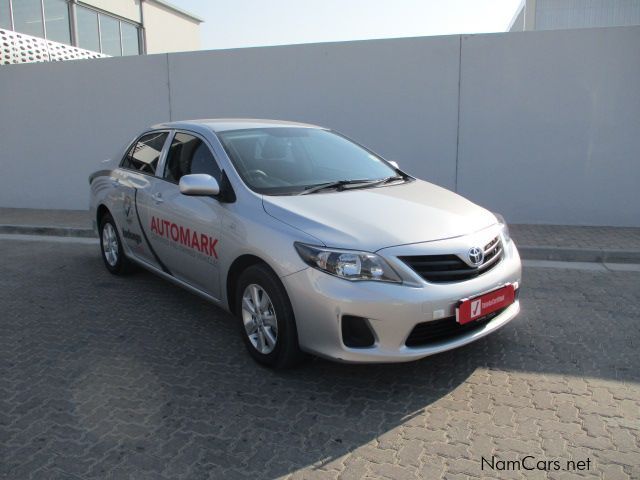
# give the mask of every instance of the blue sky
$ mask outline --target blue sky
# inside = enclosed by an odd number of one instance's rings
[[[521,0],[168,0],[173,4],[207,20],[201,27],[202,49],[212,49],[376,38],[494,32],[505,31]]]

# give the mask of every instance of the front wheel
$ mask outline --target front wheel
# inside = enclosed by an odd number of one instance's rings
[[[275,368],[289,368],[299,363],[304,357],[299,347],[295,319],[287,293],[276,274],[264,264],[258,264],[248,268],[239,276],[236,298],[236,308],[241,320],[241,332],[248,351],[257,362]]]

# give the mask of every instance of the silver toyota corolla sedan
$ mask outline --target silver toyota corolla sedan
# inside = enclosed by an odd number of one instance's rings
[[[311,125],[267,120],[219,119],[174,122],[157,125],[141,133],[90,177],[91,211],[106,268],[113,274],[125,274],[134,264],[145,268],[209,300],[236,315],[242,336],[251,355],[260,363],[279,368],[295,365],[306,353],[346,362],[396,362],[413,360],[467,344],[500,328],[517,315],[521,267],[519,255],[503,219],[452,192],[408,175],[396,165],[335,131]]]

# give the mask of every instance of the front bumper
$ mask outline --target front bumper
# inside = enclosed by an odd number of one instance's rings
[[[414,360],[465,345],[487,335],[503,326],[516,316],[520,308],[518,300],[488,322],[471,331],[442,340],[415,347],[408,347],[405,343],[416,324],[454,315],[457,302],[461,299],[471,297],[497,288],[507,283],[519,283],[521,279],[521,264],[518,252],[512,241],[504,242],[505,248],[504,257],[500,264],[484,274],[470,280],[453,283],[415,285],[367,282],[352,282],[329,275],[312,267],[282,278],[289,295],[296,317],[300,346],[304,351],[335,360],[346,362],[401,362]],[[373,346],[362,348],[352,348],[345,345],[342,336],[341,320],[346,315],[365,318],[375,338]]]

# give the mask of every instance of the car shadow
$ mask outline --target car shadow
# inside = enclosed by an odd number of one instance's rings
[[[87,371],[78,375],[85,380],[75,385],[74,394],[80,419],[97,418],[84,410],[86,400],[92,407],[96,389],[104,393],[104,413],[110,411],[108,419],[83,426],[88,431],[126,432],[125,424],[136,425],[140,434],[136,438],[118,437],[126,459],[119,468],[127,469],[136,462],[129,452],[144,452],[166,466],[160,472],[170,477],[190,471],[189,478],[241,474],[262,478],[275,478],[309,466],[318,469],[423,414],[426,407],[455,390],[476,370],[476,358],[448,353],[413,363],[370,365],[341,364],[311,357],[296,369],[276,371],[257,365],[247,353],[239,331],[239,323],[233,316],[206,302],[145,272],[125,280],[108,278],[96,286],[119,291],[140,289],[153,298],[134,298],[111,305],[110,332],[119,332],[118,341],[101,354],[95,349],[104,349],[104,338],[82,349],[96,359],[85,361]],[[108,394],[116,385],[108,385],[111,371],[120,372],[134,371],[139,381],[136,387],[126,390],[126,399]],[[131,412],[132,404],[142,408],[143,413]],[[112,400],[122,409],[110,410]]]

